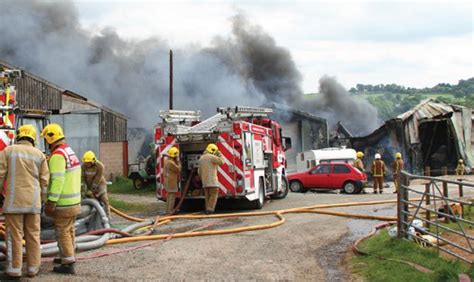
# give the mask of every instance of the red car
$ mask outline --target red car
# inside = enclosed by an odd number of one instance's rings
[[[361,172],[350,164],[344,163],[322,163],[306,171],[299,173],[293,173],[288,175],[288,179],[290,184],[290,190],[294,192],[304,192],[310,189],[342,189],[342,191],[349,194],[360,193],[367,183],[367,175]]]

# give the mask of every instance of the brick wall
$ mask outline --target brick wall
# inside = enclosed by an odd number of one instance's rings
[[[105,143],[100,143],[100,155],[99,160],[103,163],[105,167],[105,171],[104,175],[109,182],[115,180],[111,178],[112,174],[114,178],[118,176],[124,176],[124,151],[123,153],[124,146],[124,142],[109,142]]]

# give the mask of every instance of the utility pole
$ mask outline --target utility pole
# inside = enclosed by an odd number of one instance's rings
[[[171,49],[169,52],[169,68],[170,66],[169,75],[169,110],[173,110],[173,52]]]

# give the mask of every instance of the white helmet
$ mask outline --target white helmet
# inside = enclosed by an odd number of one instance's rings
[[[376,155],[375,153],[375,159],[381,159],[381,155],[377,153]]]

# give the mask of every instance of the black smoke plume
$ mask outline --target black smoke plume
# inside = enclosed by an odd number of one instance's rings
[[[111,26],[94,32],[81,27],[77,10],[71,1],[55,2],[23,1],[2,0],[2,15],[0,19],[0,59],[127,115],[130,117],[129,126],[150,128],[159,121],[158,112],[168,107],[169,72],[168,59],[169,44],[158,36],[142,40],[131,40],[120,37]],[[176,109],[201,110],[206,117],[213,114],[217,106],[238,105],[258,105],[274,102],[302,108],[301,74],[298,70],[289,51],[277,45],[274,39],[260,27],[251,24],[243,14],[239,13],[231,19],[233,31],[227,36],[217,36],[209,47],[174,49],[174,104]],[[325,93],[323,101],[317,102],[311,107],[303,108],[318,116],[323,110],[327,117],[343,120],[353,132],[365,127],[370,120],[356,118],[367,113],[367,108],[350,106],[337,94],[344,89],[322,86],[321,91]],[[348,118],[340,119],[338,115],[344,115]],[[364,122],[363,127],[355,121]]]

